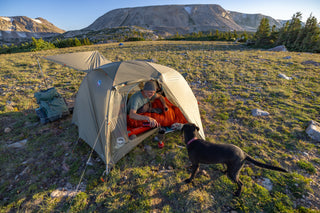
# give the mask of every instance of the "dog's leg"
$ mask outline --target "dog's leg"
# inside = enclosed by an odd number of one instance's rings
[[[233,194],[238,197],[240,196],[242,191],[242,187],[243,183],[241,182],[239,178],[239,174],[244,163],[245,162],[237,162],[226,166],[228,167],[227,172],[228,177],[238,185],[238,188],[237,191]]]
[[[190,178],[185,180],[186,183],[190,183],[193,179],[197,173],[199,168],[199,163],[197,164],[192,164],[192,165],[191,169],[192,167],[192,172]]]

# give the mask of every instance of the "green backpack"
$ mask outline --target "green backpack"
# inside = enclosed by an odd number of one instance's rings
[[[37,104],[38,103],[40,107],[36,109],[36,112],[40,119],[40,122],[43,124],[57,120],[67,115],[69,115],[69,112],[68,107],[64,99],[57,91],[54,87],[49,89],[38,92],[35,93],[34,96],[37,100]]]

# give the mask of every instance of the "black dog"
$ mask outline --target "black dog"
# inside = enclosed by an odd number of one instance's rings
[[[238,147],[234,145],[230,144],[214,144],[201,139],[196,139],[197,132],[200,129],[194,124],[189,123],[182,126],[182,130],[187,148],[188,152],[189,158],[192,164],[192,173],[190,178],[184,181],[187,183],[190,183],[196,174],[198,170],[200,163],[209,164],[213,164],[222,163],[227,165],[227,170],[226,172],[229,178],[234,181],[238,185],[238,189],[235,194],[237,196],[241,196],[242,187],[242,183],[239,179],[239,173],[246,160],[260,167],[264,168],[284,172],[288,172],[284,169],[279,167],[269,165],[259,162],[255,160]]]

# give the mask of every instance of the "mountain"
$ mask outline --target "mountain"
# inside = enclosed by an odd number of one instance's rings
[[[277,20],[269,16],[267,16],[260,14],[247,14],[238,12],[230,11],[229,10],[229,14],[232,19],[240,26],[245,30],[250,32],[256,32],[257,29],[260,24],[261,19],[263,18],[267,18],[269,21],[269,25],[271,26],[275,25],[277,28],[281,28],[286,21],[282,20]]]
[[[84,29],[65,32],[43,18],[32,19],[24,16],[4,17],[0,17],[0,44],[9,43],[16,43],[29,40],[31,37],[40,38],[66,38],[75,37],[82,38],[87,37],[92,40],[99,41],[109,41],[122,36],[128,38],[135,34],[139,34],[143,35],[148,39],[154,40],[158,38],[158,35],[165,37],[176,33],[183,34],[202,31],[212,31],[216,30],[223,31],[241,31],[256,32],[262,18],[265,17],[269,19],[270,26],[274,25],[278,28],[282,27],[283,21],[274,19],[271,17],[260,14],[248,14],[226,10],[219,5],[215,4],[196,4],[194,5],[174,5],[152,6],[116,9],[108,12],[99,18],[90,25]]]
[[[43,37],[41,38],[51,37],[65,32],[65,31],[55,26],[51,23],[43,18],[39,18],[33,19],[25,16],[21,16],[5,17],[0,16],[0,43],[6,43],[26,41],[32,37],[38,38]]]
[[[117,9],[108,12],[100,17],[89,26],[83,29],[85,31],[96,31],[107,28],[111,28],[125,26],[137,26],[152,30],[159,33],[166,32],[173,34],[177,32],[182,34],[203,31],[215,30],[224,31],[234,30],[239,31],[256,31],[260,23],[260,20],[264,17],[268,18],[272,27],[273,23],[278,28],[282,26],[281,22],[270,17],[259,14],[246,14],[237,12],[227,11],[219,5],[213,4],[203,4],[201,5],[176,5],[154,6],[141,7]]]

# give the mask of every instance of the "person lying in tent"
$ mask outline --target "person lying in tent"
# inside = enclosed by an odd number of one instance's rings
[[[127,108],[128,112],[127,120],[128,126],[133,127],[138,127],[143,126],[144,123],[148,123],[152,127],[156,127],[160,126],[164,127],[166,126],[170,126],[175,123],[187,123],[187,121],[178,107],[174,106],[169,100],[156,92],[156,86],[153,81],[149,81],[145,83],[143,90],[138,91],[131,96],[128,102]]]

